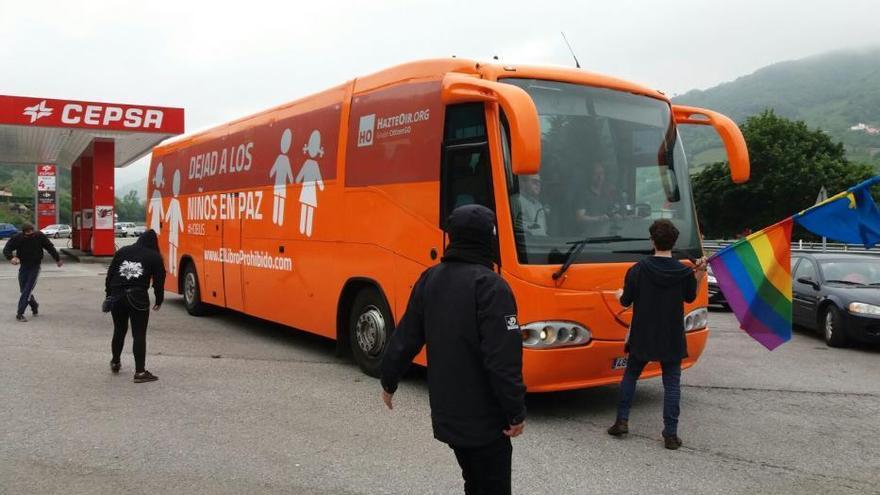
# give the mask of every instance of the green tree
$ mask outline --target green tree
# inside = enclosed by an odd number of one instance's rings
[[[13,173],[10,185],[10,189],[13,195],[17,197],[27,197],[34,196],[36,187],[36,174],[31,171],[27,172],[22,170],[15,170]]]
[[[829,136],[820,130],[810,130],[803,121],[794,121],[778,116],[770,109],[749,118],[741,128],[747,143],[751,165],[751,176],[748,183],[740,185],[732,183],[726,163],[714,163],[693,177],[694,196],[704,235],[708,238],[729,238],[747,229],[756,230],[766,227],[814,204],[819,190],[824,186],[832,195],[874,175],[873,168],[867,165],[854,164],[847,160],[843,143],[833,142]]]
[[[34,222],[34,200],[36,192],[36,183],[35,166],[30,164],[0,164],[0,190],[4,190],[13,194],[13,198],[5,201],[0,200],[0,222],[11,223],[18,225],[23,222]],[[59,219],[60,223],[71,223],[71,172],[68,168],[58,167],[57,195]],[[30,208],[27,212],[19,213],[12,205],[23,204]]]
[[[71,201],[71,193],[67,190],[60,190],[55,194],[57,194],[59,222],[63,224],[72,224]]]
[[[119,221],[134,222],[142,222],[145,220],[146,208],[145,204],[140,201],[136,191],[130,190],[123,198],[115,197],[115,208]]]

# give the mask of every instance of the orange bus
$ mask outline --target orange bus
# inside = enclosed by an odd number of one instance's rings
[[[524,350],[524,379],[530,392],[582,388],[618,382],[625,366],[624,341],[631,315],[613,296],[630,264],[652,252],[646,229],[655,218],[670,218],[681,230],[677,254],[684,260],[700,257],[702,250],[685,157],[677,130],[679,124],[712,125],[727,148],[734,182],[748,180],[749,160],[742,135],[732,120],[711,111],[674,105],[662,93],[628,82],[575,69],[488,64],[453,58],[408,63],[350,81],[317,94],[160,145],[153,150],[148,189],[148,225],[158,231],[168,270],[166,289],[182,294],[189,314],[203,315],[213,307],[227,308],[337,340],[367,374],[375,376],[390,334],[404,311],[414,280],[444,255],[444,221],[456,206],[477,202],[496,211],[501,274],[512,287],[518,303]],[[698,360],[707,340],[707,287],[703,282],[697,300],[687,308],[688,368]],[[648,368],[644,376],[659,375],[658,368]],[[415,361],[425,366],[424,351]]]

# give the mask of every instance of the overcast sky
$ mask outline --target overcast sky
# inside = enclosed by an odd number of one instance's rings
[[[0,93],[5,94],[185,107],[187,130],[195,130],[263,109],[401,62],[452,55],[487,60],[496,54],[507,63],[573,65],[559,32],[564,30],[584,69],[636,81],[672,95],[728,81],[772,63],[839,49],[880,45],[880,0],[799,1],[768,0],[562,1],[344,1],[292,2],[234,1],[76,1],[0,0]],[[147,159],[117,172],[117,184],[126,184],[146,175]]]

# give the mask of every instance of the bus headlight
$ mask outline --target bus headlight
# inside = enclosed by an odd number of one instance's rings
[[[591,341],[591,332],[583,326],[572,322],[552,321],[545,321],[543,322],[536,322],[525,325],[521,327],[523,342],[523,346],[527,348],[540,349],[585,345]]]
[[[707,308],[699,308],[687,314],[684,320],[684,327],[686,332],[698,330],[706,328],[708,325],[708,312]]]

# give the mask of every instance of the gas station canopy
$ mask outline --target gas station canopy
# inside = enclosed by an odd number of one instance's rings
[[[68,169],[84,153],[95,140],[106,140],[115,142],[114,167],[124,167],[146,154],[158,143],[169,137],[180,134],[184,131],[184,109],[178,108],[79,101],[0,95],[0,163],[55,164]]]
[[[0,95],[0,164],[31,164],[36,166],[35,220],[38,228],[58,222],[58,207],[56,185],[57,166],[71,170],[72,247],[96,256],[111,256],[114,252],[114,184],[115,168],[125,166],[145,155],[156,145],[167,138],[184,132],[184,109],[176,108]]]

